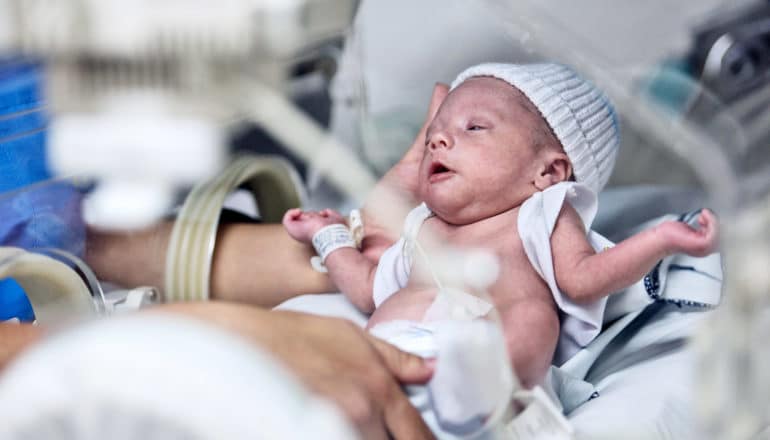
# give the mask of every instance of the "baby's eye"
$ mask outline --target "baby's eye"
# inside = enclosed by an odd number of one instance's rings
[[[483,126],[474,124],[471,124],[466,130],[473,131],[483,130],[484,128]]]

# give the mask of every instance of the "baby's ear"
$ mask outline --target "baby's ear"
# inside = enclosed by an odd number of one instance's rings
[[[550,151],[542,152],[542,156],[537,176],[535,178],[535,186],[541,191],[557,183],[569,180],[572,175],[572,167],[568,157],[564,152]]]

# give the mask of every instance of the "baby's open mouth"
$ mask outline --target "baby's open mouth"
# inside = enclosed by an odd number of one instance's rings
[[[431,163],[429,170],[429,181],[432,183],[438,182],[450,177],[453,175],[453,170],[452,170],[442,163],[437,161]]]
[[[429,173],[430,177],[436,174],[451,172],[451,170],[443,164],[439,162],[433,162],[430,167]]]

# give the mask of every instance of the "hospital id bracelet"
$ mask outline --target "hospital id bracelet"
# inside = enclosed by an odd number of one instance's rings
[[[364,235],[364,225],[363,220],[360,209],[354,209],[350,211],[348,219],[348,224],[354,241],[357,248],[360,249]]]
[[[315,233],[312,239],[313,246],[324,263],[329,254],[336,250],[344,247],[357,248],[350,232],[346,226],[342,224],[332,224],[322,228]]]

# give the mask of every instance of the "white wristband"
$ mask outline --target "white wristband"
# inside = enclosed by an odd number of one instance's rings
[[[364,228],[363,219],[361,213],[359,209],[354,209],[350,211],[348,219],[348,224],[357,248],[361,249],[362,242],[364,235]]]
[[[324,263],[329,254],[336,250],[344,247],[348,247],[356,249],[356,244],[352,237],[350,232],[346,226],[342,224],[332,224],[322,228],[315,233],[312,239],[313,246]]]

